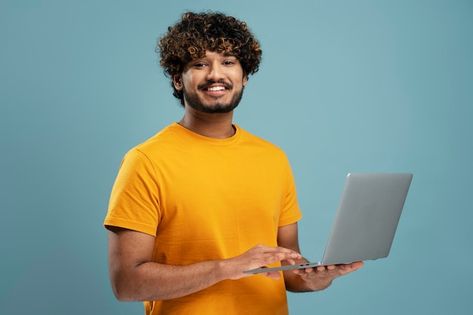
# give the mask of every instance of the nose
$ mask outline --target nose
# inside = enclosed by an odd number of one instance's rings
[[[218,62],[214,62],[209,66],[207,76],[207,80],[212,81],[218,81],[224,77],[223,72],[222,65]]]

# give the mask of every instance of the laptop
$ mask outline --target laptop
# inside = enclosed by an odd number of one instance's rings
[[[349,173],[346,178],[345,186],[328,241],[321,261],[301,264],[289,265],[271,268],[263,267],[245,271],[245,273],[254,274],[279,271],[310,268],[319,266],[330,265],[346,264],[358,261],[373,260],[388,257],[399,220],[413,176],[411,173]]]

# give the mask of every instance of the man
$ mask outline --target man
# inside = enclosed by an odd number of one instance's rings
[[[277,147],[247,132],[232,122],[233,111],[239,103],[249,76],[257,71],[261,57],[260,46],[245,24],[237,19],[218,13],[205,13],[197,14],[189,12],[160,39],[159,46],[161,64],[170,78],[174,93],[184,107],[184,115],[180,122],[172,124],[128,152],[123,161],[111,194],[109,210],[104,223],[109,230],[109,270],[113,289],[118,300],[145,301],[145,314],[287,314],[286,290],[297,291],[312,291],[324,289],[337,277],[361,268],[362,263],[286,272],[252,276],[242,273],[246,270],[268,265],[292,264],[304,261],[299,252],[297,222],[301,217],[290,167],[285,154]]]

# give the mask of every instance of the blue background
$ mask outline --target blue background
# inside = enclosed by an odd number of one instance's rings
[[[262,43],[263,61],[260,70],[250,81],[235,120],[242,127],[279,145],[286,151],[292,163],[304,217],[300,225],[300,240],[305,256],[316,260],[322,252],[347,171],[410,171],[415,175],[389,259],[365,263],[363,270],[336,281],[330,289],[318,293],[288,294],[291,314],[467,314],[472,312],[472,213],[473,109],[473,1],[165,1],[0,1],[0,204],[1,208],[0,231],[1,257],[0,314],[142,314],[142,303],[117,303],[110,289],[107,271],[106,233],[102,226],[111,187],[124,152],[183,115],[154,52],[156,39],[187,10],[217,9],[245,20]]]

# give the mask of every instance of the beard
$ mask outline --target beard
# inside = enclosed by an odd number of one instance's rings
[[[244,87],[242,87],[241,90],[236,92],[228,103],[222,103],[218,102],[213,105],[207,105],[203,104],[196,93],[188,93],[184,87],[183,91],[183,96],[186,104],[192,108],[198,111],[206,113],[227,113],[233,111],[239,104],[241,100],[243,95]]]

